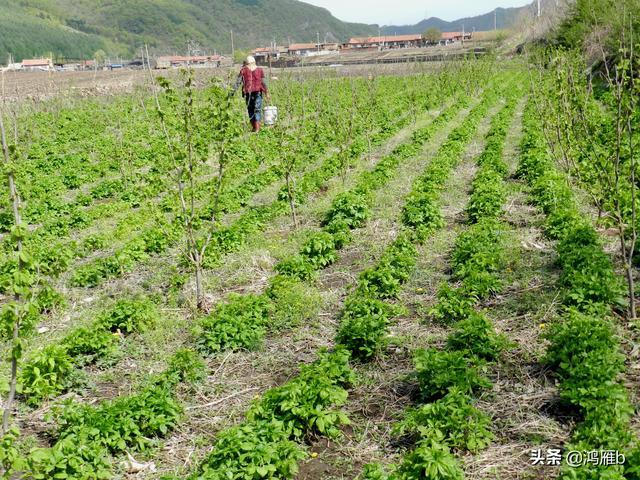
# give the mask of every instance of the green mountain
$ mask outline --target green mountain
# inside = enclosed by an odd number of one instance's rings
[[[273,41],[283,44],[290,42],[314,42],[319,34],[321,39],[340,41],[359,35],[373,35],[378,31],[376,26],[343,22],[332,16],[328,10],[294,0],[0,0],[0,63],[5,63],[10,53],[15,60],[36,56],[52,54],[56,57],[73,58],[91,58],[99,48],[111,56],[133,56],[146,43],[155,54],[185,54],[189,48],[198,48],[208,52],[214,51],[231,52],[231,30],[233,30],[235,47],[243,49],[268,44]]]
[[[522,18],[528,16],[532,18],[534,14],[534,6],[530,4],[522,7],[510,8],[498,8],[489,13],[473,17],[467,17],[452,21],[446,21],[436,17],[425,19],[414,25],[392,26],[385,26],[381,28],[381,32],[386,35],[403,34],[417,34],[425,32],[428,28],[437,28],[444,32],[448,32],[461,31],[464,25],[465,31],[486,31],[493,30],[495,26],[499,29],[504,29],[512,27]]]

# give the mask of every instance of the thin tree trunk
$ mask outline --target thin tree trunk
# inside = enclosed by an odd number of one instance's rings
[[[9,391],[4,407],[2,425],[2,434],[3,436],[9,431],[9,422],[15,396],[17,383],[18,353],[18,347],[21,315],[19,305],[21,298],[19,293],[14,293],[15,308],[15,320],[12,333],[11,364],[11,373]],[[20,199],[14,179],[13,173],[9,167],[7,173],[8,182],[15,226],[19,228],[22,224],[20,212]],[[5,165],[9,166],[10,162],[10,156],[3,116],[4,112],[0,109],[0,138],[2,145],[3,157]],[[18,262],[18,271],[22,271],[23,265],[21,258],[22,244],[22,239],[18,233],[17,240]]]
[[[291,183],[290,173],[291,172],[287,171],[286,176],[286,183],[289,203],[293,224],[295,229],[299,228],[298,227],[297,217],[295,208],[294,197],[292,188]]]

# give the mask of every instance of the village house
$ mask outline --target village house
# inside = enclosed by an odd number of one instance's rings
[[[223,59],[223,57],[219,55],[206,55],[204,56],[162,56],[157,58],[155,62],[155,68],[160,69],[176,68],[190,66],[213,67],[219,67]]]
[[[355,37],[350,39],[347,43],[343,45],[343,49],[384,49],[407,48],[424,47],[424,40],[420,34],[411,34],[409,35],[377,36],[369,37]]]
[[[21,65],[21,69],[27,71],[49,71],[54,69],[53,61],[49,58],[42,58],[38,59],[26,59],[22,60]]]
[[[440,43],[445,45],[450,43],[459,42],[463,40],[472,40],[472,32],[442,32],[441,39]]]
[[[284,47],[273,45],[275,46],[255,48],[252,53],[258,64],[265,64],[271,61],[278,61],[281,57],[287,53],[288,49]]]

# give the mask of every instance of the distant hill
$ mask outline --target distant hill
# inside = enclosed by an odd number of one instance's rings
[[[465,31],[486,31],[494,29],[494,19],[498,29],[510,28],[525,16],[532,16],[534,13],[533,5],[526,5],[526,6],[514,8],[496,8],[494,17],[494,11],[479,16],[463,18],[449,22],[436,17],[425,19],[415,25],[393,26],[385,26],[381,28],[381,32],[386,35],[403,34],[417,34],[422,33],[426,30],[433,27],[437,28],[444,32],[461,31],[464,25]]]
[[[314,42],[319,34],[321,39],[343,41],[352,36],[377,34],[377,26],[343,22],[332,16],[328,10],[294,0],[0,0],[0,63],[5,63],[10,52],[16,60],[53,53],[54,57],[89,58],[100,48],[112,56],[133,56],[146,42],[153,53],[186,53],[190,43],[208,52],[214,51],[231,52],[230,30],[234,31],[235,48],[246,48],[268,44],[274,40],[281,44],[292,42]]]

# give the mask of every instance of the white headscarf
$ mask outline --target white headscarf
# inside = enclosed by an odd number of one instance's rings
[[[254,71],[257,67],[255,58],[253,56],[249,56],[246,58],[247,66],[251,71]]]

